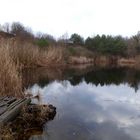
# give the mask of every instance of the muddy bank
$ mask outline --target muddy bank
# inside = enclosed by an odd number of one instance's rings
[[[13,121],[5,124],[0,127],[0,140],[27,140],[34,134],[42,134],[43,130],[43,127],[46,122],[53,119],[56,113],[56,108],[54,106],[50,105],[39,105],[31,104],[29,105],[24,107],[21,111],[20,115]]]

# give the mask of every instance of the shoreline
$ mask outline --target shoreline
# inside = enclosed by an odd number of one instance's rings
[[[111,66],[109,65],[113,66],[115,65],[118,66],[123,66],[121,67],[125,66],[132,67],[138,66],[139,62],[140,64],[140,59],[139,61],[136,57],[134,58],[130,58],[132,57],[128,58],[115,56],[98,56],[93,58],[81,57],[71,57],[68,62],[68,65],[75,65],[88,64],[92,64],[96,66],[104,65],[105,66]]]

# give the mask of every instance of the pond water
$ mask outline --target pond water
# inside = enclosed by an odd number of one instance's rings
[[[35,95],[39,92],[40,98],[39,100],[35,99],[32,102],[39,104],[53,104],[56,108],[57,113],[54,120],[48,122],[44,127],[43,133],[40,135],[34,135],[30,137],[30,140],[140,140],[140,90],[139,86],[140,80],[140,71],[132,69],[122,68],[96,68],[87,66],[89,67],[72,68],[67,70],[34,70],[34,72],[25,72],[29,75],[27,80],[28,82],[28,87],[31,92]],[[30,77],[34,74],[34,78]]]

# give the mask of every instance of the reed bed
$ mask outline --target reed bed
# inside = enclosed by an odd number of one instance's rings
[[[11,47],[10,52],[10,54],[12,58],[15,63],[21,65],[19,66],[23,68],[28,67],[35,67],[33,66],[37,65],[37,60],[40,54],[39,53],[39,48],[28,43],[20,44],[15,43],[13,44],[9,44],[10,49]]]
[[[64,54],[64,49],[61,47],[55,47],[41,48],[32,44],[28,43],[20,44],[15,43],[12,48],[11,51],[11,57],[13,58],[14,62],[19,63],[23,68],[28,67],[36,67],[40,66],[47,67],[52,67],[58,65],[64,64],[65,63]]]
[[[20,75],[19,68],[18,64],[15,64],[15,63],[11,57],[10,53],[10,49],[8,45],[6,44],[7,45],[2,44],[4,45],[0,45],[0,95],[3,96],[12,95],[17,96],[21,96],[22,94],[22,79]]]
[[[64,53],[64,49],[61,47],[50,47],[45,50],[47,51],[41,50],[40,49],[40,54],[37,60],[37,65],[41,66],[50,67],[54,67],[60,65],[64,65],[65,63]]]
[[[40,48],[39,47],[29,43],[25,43],[21,44],[15,41],[14,42],[10,40],[0,40],[0,95],[12,95],[16,96],[23,95],[23,83],[21,70],[25,68],[34,67],[55,67],[59,65],[61,65],[65,63],[64,55],[64,51],[62,47],[58,47]]]

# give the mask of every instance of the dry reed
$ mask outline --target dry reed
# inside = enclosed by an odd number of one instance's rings
[[[64,64],[63,49],[64,48],[58,47],[51,47],[44,49],[39,48],[39,47],[29,43],[19,44],[18,42],[14,41],[15,42],[11,41],[5,40],[7,41],[0,41],[0,95],[14,95],[19,94],[19,96],[22,92],[23,85],[22,84],[22,75],[20,72],[21,68],[30,67],[35,67],[39,66],[52,67],[57,65]]]
[[[11,53],[11,55],[14,61],[19,63],[23,68],[28,67],[35,67],[40,66],[47,67],[54,66],[62,64],[64,64],[64,57],[63,53],[64,51],[62,47],[56,47],[42,48],[44,49],[37,47],[39,46],[34,46],[34,45],[29,43],[19,44],[20,43],[15,43],[12,48]]]
[[[10,54],[12,58],[15,63],[19,63],[22,68],[28,67],[32,67],[35,66],[35,65],[37,61],[37,59],[39,55],[39,51],[38,47],[31,45],[33,44],[26,43],[22,44],[16,43],[12,44],[10,44],[11,48],[10,50]]]
[[[51,67],[60,65],[64,65],[65,63],[64,55],[64,51],[62,47],[48,47],[46,51],[42,50],[40,50],[40,54],[37,60],[37,64],[40,66]]]
[[[4,96],[9,95],[21,96],[22,90],[22,79],[20,75],[19,74],[18,69],[18,65],[14,63],[14,62],[10,55],[10,51],[9,51],[10,49],[8,45],[6,44],[0,44],[0,95]]]

